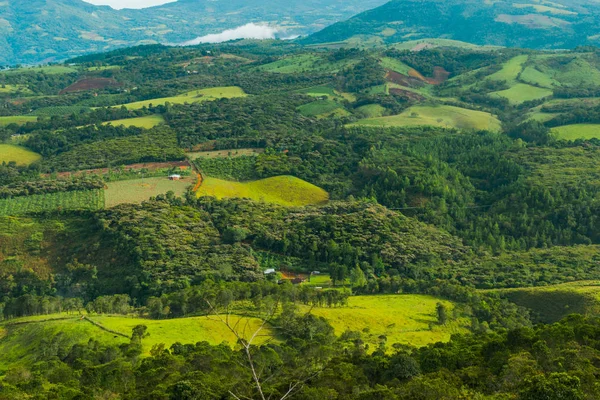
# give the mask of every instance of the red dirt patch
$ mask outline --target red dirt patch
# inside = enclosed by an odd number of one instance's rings
[[[77,82],[62,90],[59,94],[63,94],[68,93],[82,91],[103,89],[109,87],[115,87],[120,85],[115,79],[109,78],[86,78]]]
[[[434,76],[430,78],[423,76],[421,73],[414,69],[409,70],[409,76],[417,79],[423,82],[434,85],[439,85],[445,82],[449,77],[450,73],[441,67],[434,67]]]
[[[419,88],[424,86],[422,81],[414,77],[408,76],[391,70],[387,70],[386,76],[386,80],[393,83],[412,88]]]
[[[192,168],[188,161],[175,161],[173,162],[165,162],[143,163],[133,164],[124,166],[124,170],[136,170],[147,169],[150,171],[155,171],[159,169],[171,168],[175,167],[184,170],[188,170]],[[65,177],[76,176],[84,174],[95,174],[99,175],[106,174],[112,169],[106,168],[99,169],[83,170],[78,171],[64,172],[58,173],[58,177]]]
[[[401,97],[410,101],[417,101],[417,102],[425,100],[425,97],[417,93],[416,93],[406,90],[398,88],[390,88],[389,90],[390,94],[395,95]]]

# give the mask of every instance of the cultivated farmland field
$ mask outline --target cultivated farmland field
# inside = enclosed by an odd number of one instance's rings
[[[105,204],[107,208],[113,207],[120,204],[139,203],[148,200],[152,197],[172,191],[178,196],[183,196],[188,188],[195,183],[195,177],[185,177],[178,181],[172,181],[165,177],[158,177],[110,182],[107,183],[107,188],[105,191]]]
[[[243,149],[236,149],[218,150],[198,152],[192,152],[186,153],[187,159],[194,160],[200,158],[225,158],[229,157],[234,158],[245,156],[252,156],[260,154],[264,152],[264,149],[258,148],[247,148]]]
[[[193,103],[205,101],[209,101],[222,98],[229,98],[244,97],[248,95],[239,87],[231,86],[233,87],[218,87],[196,90],[181,94],[179,96],[160,98],[124,104],[127,109],[132,110],[140,109],[144,107],[163,105],[167,103],[178,104]],[[117,105],[116,107],[122,107],[123,105]]]
[[[452,333],[464,333],[468,330],[458,322],[452,322],[444,326],[437,325],[436,312],[436,303],[441,302],[449,309],[453,308],[452,303],[440,300],[434,297],[423,295],[383,295],[379,296],[349,296],[347,307],[333,308],[313,308],[311,313],[325,318],[331,323],[337,336],[348,330],[362,332],[364,341],[369,344],[371,349],[375,349],[380,341],[379,336],[385,335],[389,346],[395,343],[409,344],[416,346],[421,346],[440,341],[448,341]]]
[[[38,116],[3,116],[1,117],[0,118],[0,126],[4,126],[12,124],[22,125],[28,122],[36,122],[38,118],[36,117]]]
[[[202,185],[197,192],[197,197],[210,196],[218,198],[216,199],[229,198],[248,198],[252,200],[278,204],[286,206],[302,206],[314,204],[321,204],[327,202],[329,198],[328,193],[322,189],[298,178],[290,176],[279,176],[261,180],[248,182],[242,182],[228,181],[209,177],[205,177]]]
[[[552,133],[559,139],[569,140],[584,139],[590,139],[595,138],[600,139],[600,124],[571,124],[573,125],[568,125],[556,127],[551,129]]]
[[[0,216],[11,216],[50,211],[75,210],[90,210],[94,211],[104,208],[104,196],[102,190],[90,190],[88,191],[75,191],[54,193],[11,198],[12,199],[0,199]]]
[[[470,130],[486,130],[496,132],[501,130],[501,124],[499,120],[491,114],[486,112],[470,110],[452,106],[413,106],[398,115],[375,118],[371,118],[360,120],[353,125],[387,127],[410,126],[432,126]]]
[[[125,119],[110,121],[103,123],[103,125],[121,126],[128,127],[137,127],[141,128],[150,129],[160,124],[164,123],[164,118],[160,115],[151,115],[147,116],[139,117],[135,118]]]
[[[8,163],[11,162],[16,162],[17,165],[29,165],[43,158],[38,154],[27,149],[19,146],[8,144],[0,144],[0,164],[4,162]]]

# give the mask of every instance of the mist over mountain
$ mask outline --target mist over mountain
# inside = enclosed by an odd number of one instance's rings
[[[275,27],[286,36],[290,36],[315,32],[337,21],[343,20],[367,9],[381,5],[384,0],[310,0],[306,1],[262,0],[233,0],[229,1],[183,0],[141,10],[130,9],[116,10],[108,6],[96,6],[80,0],[0,0],[0,64],[35,63],[60,60],[92,52],[104,51],[119,47],[157,43],[183,43],[210,34],[218,34],[229,29],[234,29],[251,23],[264,24]]]
[[[556,0],[552,2],[541,0],[523,1],[435,0],[393,0],[379,7],[362,13],[346,21],[336,23],[313,35],[306,39],[304,43],[315,43],[336,42],[350,40],[371,45],[400,42],[428,38],[441,38],[458,40],[481,45],[491,45],[534,48],[571,48],[583,45],[600,45],[600,3],[589,1]]]

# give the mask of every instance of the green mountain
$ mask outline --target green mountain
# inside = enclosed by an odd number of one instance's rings
[[[279,27],[281,36],[290,36],[315,32],[334,22],[345,19],[362,11],[382,4],[383,0],[351,1],[336,0],[292,2],[280,0],[266,2],[257,0],[235,0],[224,2],[205,0],[181,0],[161,6],[138,10],[115,10],[106,6],[95,6],[79,0],[6,0],[0,2],[0,64],[33,63],[61,60],[91,52],[98,52],[125,46],[156,43],[180,43],[203,35],[217,33],[251,23],[264,23]]]
[[[554,2],[535,0],[529,3],[524,1],[428,0],[394,0],[384,5],[362,13],[348,20],[330,26],[306,39],[305,43],[321,43],[345,41],[351,39],[355,42],[382,43],[392,43],[409,41],[426,38],[438,38],[458,40],[475,44],[535,48],[571,48],[583,45],[597,45],[600,41],[600,4],[596,2],[558,0]]]

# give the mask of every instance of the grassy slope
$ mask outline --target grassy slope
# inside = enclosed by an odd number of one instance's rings
[[[399,343],[421,346],[438,341],[448,341],[452,333],[467,332],[457,322],[449,323],[445,326],[437,326],[436,311],[436,305],[440,300],[430,296],[420,295],[382,295],[380,296],[360,296],[350,297],[348,307],[336,308],[313,308],[312,312],[329,320],[338,335],[348,330],[363,332],[365,342],[369,343],[371,348],[376,347],[379,342],[379,336],[386,335],[388,345]],[[452,308],[452,303],[445,301],[440,301],[450,309]]]
[[[391,116],[376,118],[371,118],[358,121],[355,125],[376,126],[390,127],[399,126],[433,126],[462,129],[488,130],[493,131],[500,131],[501,127],[500,121],[494,116],[485,112],[471,110],[450,106],[414,106],[395,116]],[[414,117],[412,113],[416,113]]]
[[[378,104],[369,104],[357,108],[356,111],[360,113],[366,117],[364,118],[375,118],[382,117],[385,110],[386,109],[382,106]]]
[[[32,163],[41,159],[40,155],[22,147],[8,144],[0,144],[0,164],[3,162],[9,162],[13,161],[20,165],[28,165]]]
[[[295,73],[304,71],[323,72],[330,72],[334,73],[358,62],[358,59],[342,60],[333,62],[324,57],[314,54],[300,54],[283,58],[274,62],[260,66],[258,70],[266,72],[277,73]]]
[[[179,181],[171,181],[164,177],[159,177],[121,181],[111,182],[107,183],[107,188],[105,191],[105,206],[108,208],[121,204],[128,203],[140,203],[160,194],[164,194],[171,190],[178,196],[183,196],[188,187],[194,184],[196,178],[192,177],[185,177]]]
[[[408,75],[409,72],[412,68],[408,66],[400,61],[389,57],[385,57],[381,59],[381,66],[382,66],[387,69],[397,72],[401,74]]]
[[[249,198],[256,201],[261,201],[289,206],[302,206],[312,204],[320,204],[328,201],[329,196],[325,191],[320,188],[298,178],[290,176],[279,176],[251,182],[240,182],[228,181],[209,177],[205,177],[203,184],[197,193],[197,197],[208,196],[213,196],[219,199],[224,198]]]
[[[114,126],[136,127],[149,129],[154,127],[164,122],[164,118],[159,115],[151,115],[149,116],[139,117],[135,118],[125,119],[110,121],[103,124],[104,125],[110,124]]]
[[[246,95],[242,89],[238,87],[217,87],[213,88],[209,88],[191,91],[178,96],[161,98],[125,104],[126,109],[133,110],[140,109],[144,107],[148,107],[151,104],[155,106],[159,105],[163,105],[168,102],[173,104],[196,103],[194,102],[208,101],[223,98],[245,97]],[[123,105],[117,105],[116,107],[120,107]]]
[[[528,55],[519,55],[506,62],[501,70],[489,76],[488,79],[495,80],[501,80],[506,81],[509,83],[514,82],[523,68],[523,64],[528,60]]]
[[[198,152],[192,152],[186,153],[187,159],[194,160],[200,158],[234,158],[244,156],[252,156],[257,155],[264,152],[264,149],[258,148],[247,148],[243,149],[219,150]]]
[[[40,72],[51,75],[66,74],[74,73],[78,72],[77,69],[66,66],[57,65],[53,66],[47,66],[29,67],[0,71],[0,73],[7,74],[35,73]]]
[[[583,139],[600,138],[600,124],[573,124],[552,128],[551,131],[555,134],[557,138],[562,139],[568,140]]]

